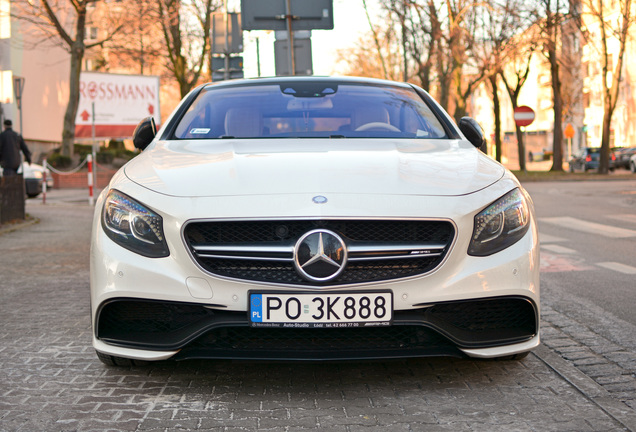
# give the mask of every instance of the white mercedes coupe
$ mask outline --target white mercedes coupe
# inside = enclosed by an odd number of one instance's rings
[[[482,130],[473,119],[466,117],[457,124],[424,90],[409,84],[359,78],[279,77],[202,85],[188,94],[158,132],[151,117],[140,122],[133,141],[142,152],[121,169],[98,198],[93,225],[90,280],[93,345],[101,362],[114,366],[169,359],[338,360],[439,356],[520,359],[539,344],[539,259],[538,236],[531,199],[512,173],[478,149],[485,143]]]

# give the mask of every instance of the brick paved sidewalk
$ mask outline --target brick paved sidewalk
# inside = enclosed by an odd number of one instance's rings
[[[89,239],[92,210],[89,206],[61,202],[53,206],[30,203],[27,210],[40,222],[0,236],[0,384],[0,431],[149,431],[182,430],[243,431],[297,431],[318,429],[334,431],[619,431],[634,417],[613,412],[624,395],[613,392],[618,398],[605,400],[600,387],[568,372],[561,358],[549,348],[564,350],[570,345],[587,352],[585,347],[570,344],[566,326],[557,312],[548,310],[543,347],[523,361],[483,361],[442,358],[372,362],[324,363],[257,363],[205,361],[163,362],[133,369],[105,367],[98,361],[91,346],[88,282]]]

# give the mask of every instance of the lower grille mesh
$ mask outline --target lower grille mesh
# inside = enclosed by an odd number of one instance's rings
[[[517,299],[509,298],[503,299],[445,303],[433,306],[430,311],[430,315],[437,321],[450,324],[457,329],[473,332],[484,332],[504,328],[512,329],[517,328],[530,332],[536,331],[536,313],[530,302],[521,302]]]
[[[363,351],[410,349],[435,346],[453,346],[448,340],[435,332],[424,327],[410,326],[393,326],[382,328],[365,328],[331,329],[318,331],[311,329],[277,329],[239,328],[220,329],[210,332],[189,347],[193,349],[213,347],[220,350],[245,351],[262,351],[288,353],[293,352],[304,352]]]

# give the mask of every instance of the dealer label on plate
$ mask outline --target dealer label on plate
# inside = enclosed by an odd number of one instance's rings
[[[291,294],[273,293],[257,293],[251,292],[249,299],[249,319],[253,327],[269,327],[322,328],[373,326],[383,326],[391,324],[393,312],[392,292],[352,293],[295,293]]]

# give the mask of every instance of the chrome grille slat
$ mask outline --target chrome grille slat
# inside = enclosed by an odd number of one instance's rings
[[[227,245],[201,245],[192,247],[199,257],[212,258],[231,258],[239,260],[289,261],[293,261],[293,246]],[[366,245],[352,244],[347,246],[350,261],[358,261],[392,259],[421,258],[423,256],[440,256],[444,251],[446,245],[435,244],[387,245]],[[290,255],[274,257],[273,255]]]
[[[413,255],[409,254],[401,255],[381,256],[365,257],[350,257],[347,261],[358,261],[356,262],[365,261],[371,261],[399,259],[416,259],[424,257],[422,256],[431,257],[437,257],[442,255],[442,251],[438,253],[433,253],[422,255]]]

